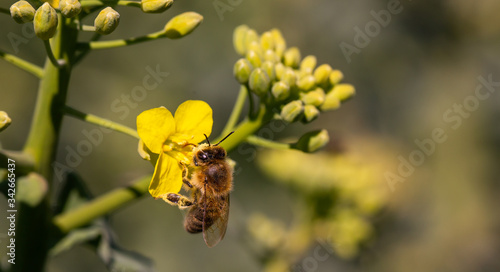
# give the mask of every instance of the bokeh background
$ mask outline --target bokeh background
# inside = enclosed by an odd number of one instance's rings
[[[356,138],[376,145],[381,157],[390,157],[386,171],[398,174],[399,156],[406,158],[417,148],[414,141],[432,137],[433,129],[442,128],[447,136],[413,173],[391,191],[384,175],[378,177],[387,192],[386,207],[371,219],[377,232],[354,259],[347,260],[334,256],[318,263],[314,271],[500,271],[500,200],[499,171],[500,127],[497,123],[500,116],[500,85],[491,95],[461,117],[462,122],[455,130],[442,118],[445,113],[474,93],[481,77],[500,82],[500,2],[492,0],[384,1],[362,0],[350,1],[312,0],[238,1],[177,1],[169,11],[159,15],[145,15],[133,8],[117,7],[121,15],[120,27],[109,38],[129,37],[157,31],[173,16],[185,11],[196,11],[204,16],[203,24],[189,36],[179,40],[161,40],[118,49],[94,51],[74,70],[67,103],[80,110],[135,127],[135,118],[141,111],[162,105],[173,110],[186,99],[202,99],[214,108],[214,135],[218,135],[231,111],[240,87],[232,75],[233,64],[239,58],[232,47],[232,32],[237,25],[246,24],[261,33],[272,28],[280,28],[289,46],[297,46],[304,55],[316,55],[319,64],[326,63],[344,72],[345,80],[356,87],[357,95],[336,111],[327,113],[308,126],[295,124],[276,134],[276,139],[295,137],[315,128],[327,128],[333,140],[356,146]],[[256,271],[263,269],[239,237],[242,232],[242,221],[255,211],[287,223],[294,212],[294,196],[264,174],[248,156],[236,150],[230,154],[241,169],[235,179],[228,233],[222,243],[211,249],[206,248],[200,235],[189,235],[182,229],[182,214],[175,208],[146,196],[109,216],[118,241],[124,247],[151,258],[158,271]],[[153,171],[150,164],[138,157],[135,139],[116,133],[105,134],[103,140],[76,168],[96,196]],[[38,81],[34,77],[0,60],[0,109],[8,112],[13,121],[11,127],[0,134],[1,146],[8,149],[20,149],[26,139],[34,106]],[[48,261],[47,271],[106,271],[105,267],[87,246],[78,246]],[[45,53],[41,41],[35,38],[25,40],[15,52],[7,33],[22,35],[22,27],[6,16],[0,16],[0,48],[42,65]],[[387,9],[389,3],[399,3],[403,11],[391,16],[389,23],[348,61],[340,48],[342,42],[355,46],[356,27],[363,28],[375,19],[371,13]],[[158,66],[170,76],[126,114],[113,111],[112,103],[139,85],[147,74],[145,68]],[[73,148],[86,137],[81,132],[96,127],[71,118],[65,118],[57,161],[64,163],[68,148]],[[4,260],[7,225],[2,218],[0,225],[0,253]],[[217,2],[238,4],[219,16],[214,6]],[[6,208],[0,208],[0,217],[5,218]],[[0,207],[6,207],[7,202],[2,196]],[[313,253],[305,251],[304,258]],[[11,2],[0,4],[6,8]]]

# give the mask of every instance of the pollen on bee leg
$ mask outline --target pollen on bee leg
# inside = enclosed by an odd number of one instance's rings
[[[160,199],[160,197],[164,201],[172,205],[177,205],[178,203],[179,197],[176,198],[175,196],[177,196],[176,194],[168,193],[160,195],[154,199]],[[174,197],[170,196],[173,195]]]

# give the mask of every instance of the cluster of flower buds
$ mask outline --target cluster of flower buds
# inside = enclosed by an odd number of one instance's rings
[[[38,37],[44,40],[48,40],[54,36],[56,32],[58,24],[58,13],[67,18],[73,18],[78,16],[82,11],[82,6],[79,0],[44,0],[44,3],[36,9],[27,1],[22,0],[13,4],[10,8],[11,17],[19,24],[33,22],[35,33]],[[98,14],[94,21],[94,27],[96,32],[100,34],[105,35],[112,33],[118,26],[120,19],[120,14],[111,7],[104,7]],[[138,2],[130,4],[141,8],[144,13],[160,13],[170,8],[175,0],[142,0]],[[40,1],[34,1],[37,3]]]
[[[235,29],[233,41],[236,52],[244,57],[236,62],[233,72],[237,80],[251,91],[260,97],[261,103],[276,106],[280,117],[287,122],[301,121],[307,124],[317,118],[322,111],[333,110],[339,108],[341,103],[354,95],[356,91],[352,85],[340,83],[343,78],[342,72],[334,69],[328,64],[317,65],[316,57],[311,55],[302,59],[299,49],[295,47],[287,48],[285,40],[279,30],[275,29],[265,32],[259,36],[256,31],[243,24]]]
[[[55,35],[58,23],[58,16],[55,8],[58,8],[61,14],[66,17],[69,18],[73,17],[79,14],[82,10],[81,5],[78,0],[62,0],[58,1],[46,2],[36,9],[27,1],[19,1],[10,6],[10,10],[11,16],[16,22],[21,24],[24,23],[33,22],[35,34],[41,39],[46,40],[50,39]],[[54,7],[50,4],[58,4],[58,7]]]

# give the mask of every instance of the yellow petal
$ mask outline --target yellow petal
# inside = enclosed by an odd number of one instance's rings
[[[143,141],[146,146],[154,153],[158,154],[162,151],[162,146],[166,139],[175,132],[175,122],[173,117],[170,111],[163,107],[147,110],[138,115],[137,120],[137,131],[140,137]]]
[[[203,134],[210,135],[212,130],[213,121],[212,114],[212,109],[206,102],[197,100],[188,100],[181,104],[178,108],[175,113],[176,133],[185,135],[189,137],[188,141],[191,143],[198,143],[204,140],[205,138]]]
[[[149,191],[152,196],[156,198],[163,194],[172,193],[178,193],[182,186],[182,171],[181,167],[176,160],[166,154],[162,152],[158,160],[156,165],[154,174],[149,187]]]

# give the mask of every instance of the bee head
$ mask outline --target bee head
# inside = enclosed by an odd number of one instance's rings
[[[225,139],[234,132],[231,132],[225,137],[215,145],[211,145],[209,141],[207,136],[205,135],[208,144],[202,144],[195,148],[193,160],[195,165],[197,166],[210,164],[212,162],[219,160],[224,160],[227,154],[223,147],[219,146],[220,143],[225,140]]]

